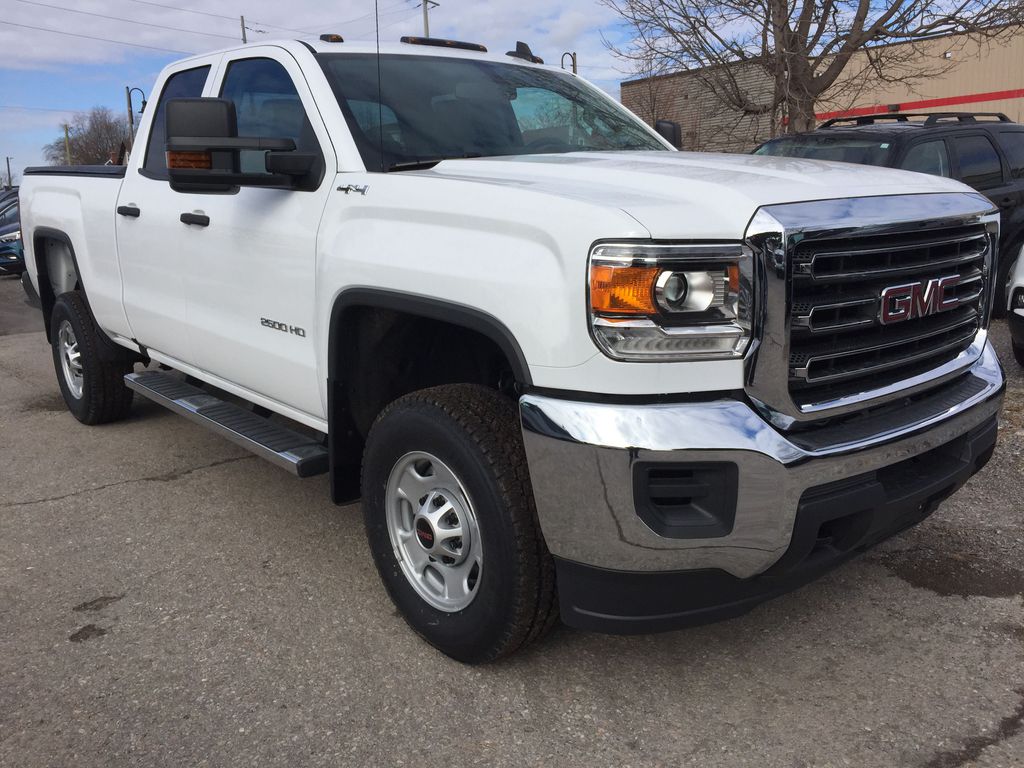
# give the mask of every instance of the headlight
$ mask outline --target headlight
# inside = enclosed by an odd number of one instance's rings
[[[743,357],[749,344],[753,311],[752,302],[753,254],[742,245],[600,244],[592,249],[589,265],[589,292],[591,327],[594,338],[603,352],[614,359],[636,361],[676,361],[698,359],[730,359]]]
[[[21,240],[21,232],[20,230],[0,236],[0,242],[13,242]]]

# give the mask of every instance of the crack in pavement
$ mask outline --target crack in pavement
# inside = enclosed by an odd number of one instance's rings
[[[1013,713],[1003,718],[991,733],[970,737],[965,740],[959,749],[939,753],[926,763],[923,768],[960,768],[977,760],[982,754],[984,750],[1018,734],[1024,729],[1024,687],[1015,691],[1020,698]]]
[[[131,478],[83,489],[60,495],[25,501],[0,504],[0,509],[12,508],[62,500],[85,494],[104,490],[136,482],[170,482],[199,471],[227,464],[257,458],[253,455],[245,455],[215,461],[199,466],[172,472],[137,478]]]

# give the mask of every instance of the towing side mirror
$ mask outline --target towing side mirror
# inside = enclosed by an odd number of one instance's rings
[[[168,100],[166,110],[166,161],[171,188],[180,192],[227,192],[239,186],[258,186],[305,189],[315,188],[319,184],[318,156],[311,153],[298,153],[293,138],[238,137],[235,106],[231,100],[215,98],[183,98]],[[242,170],[241,152],[262,152],[264,156],[264,171]]]
[[[655,131],[677,149],[682,149],[682,140],[681,127],[677,122],[665,120],[657,120],[654,127]]]

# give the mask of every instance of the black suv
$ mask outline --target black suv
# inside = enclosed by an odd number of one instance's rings
[[[994,312],[998,316],[1005,314],[1007,283],[1024,240],[1024,124],[1015,123],[1002,113],[886,113],[877,115],[830,119],[813,132],[783,136],[764,143],[753,152],[758,155],[796,157],[848,162],[903,169],[954,178],[983,193],[1001,212],[1001,231]]]

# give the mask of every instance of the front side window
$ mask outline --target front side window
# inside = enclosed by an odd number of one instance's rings
[[[385,55],[379,58],[372,54],[324,54],[319,58],[344,112],[367,169],[388,170],[405,165],[455,158],[605,150],[667,150],[638,119],[623,111],[612,100],[570,76],[540,68],[461,58]]]
[[[986,136],[972,136],[956,137],[953,141],[959,163],[960,175],[960,180],[964,183],[977,189],[982,189],[997,185],[1002,182],[1002,170],[999,157],[993,145]]]
[[[231,100],[236,108],[238,135],[243,137],[292,138],[295,142],[297,152],[320,154],[320,148],[293,81],[283,66],[273,59],[255,58],[233,61],[228,67],[221,90],[221,98]],[[240,170],[245,173],[266,173],[265,153],[261,151],[242,151],[240,155]]]
[[[152,120],[144,165],[144,169],[152,178],[168,179],[165,156],[166,146],[166,103],[169,99],[180,98],[197,98],[202,96],[210,66],[205,66],[173,73],[166,81],[156,106],[156,112]]]
[[[947,177],[951,175],[948,155],[944,141],[940,140],[920,142],[909,149],[900,166],[904,170],[912,171]]]

